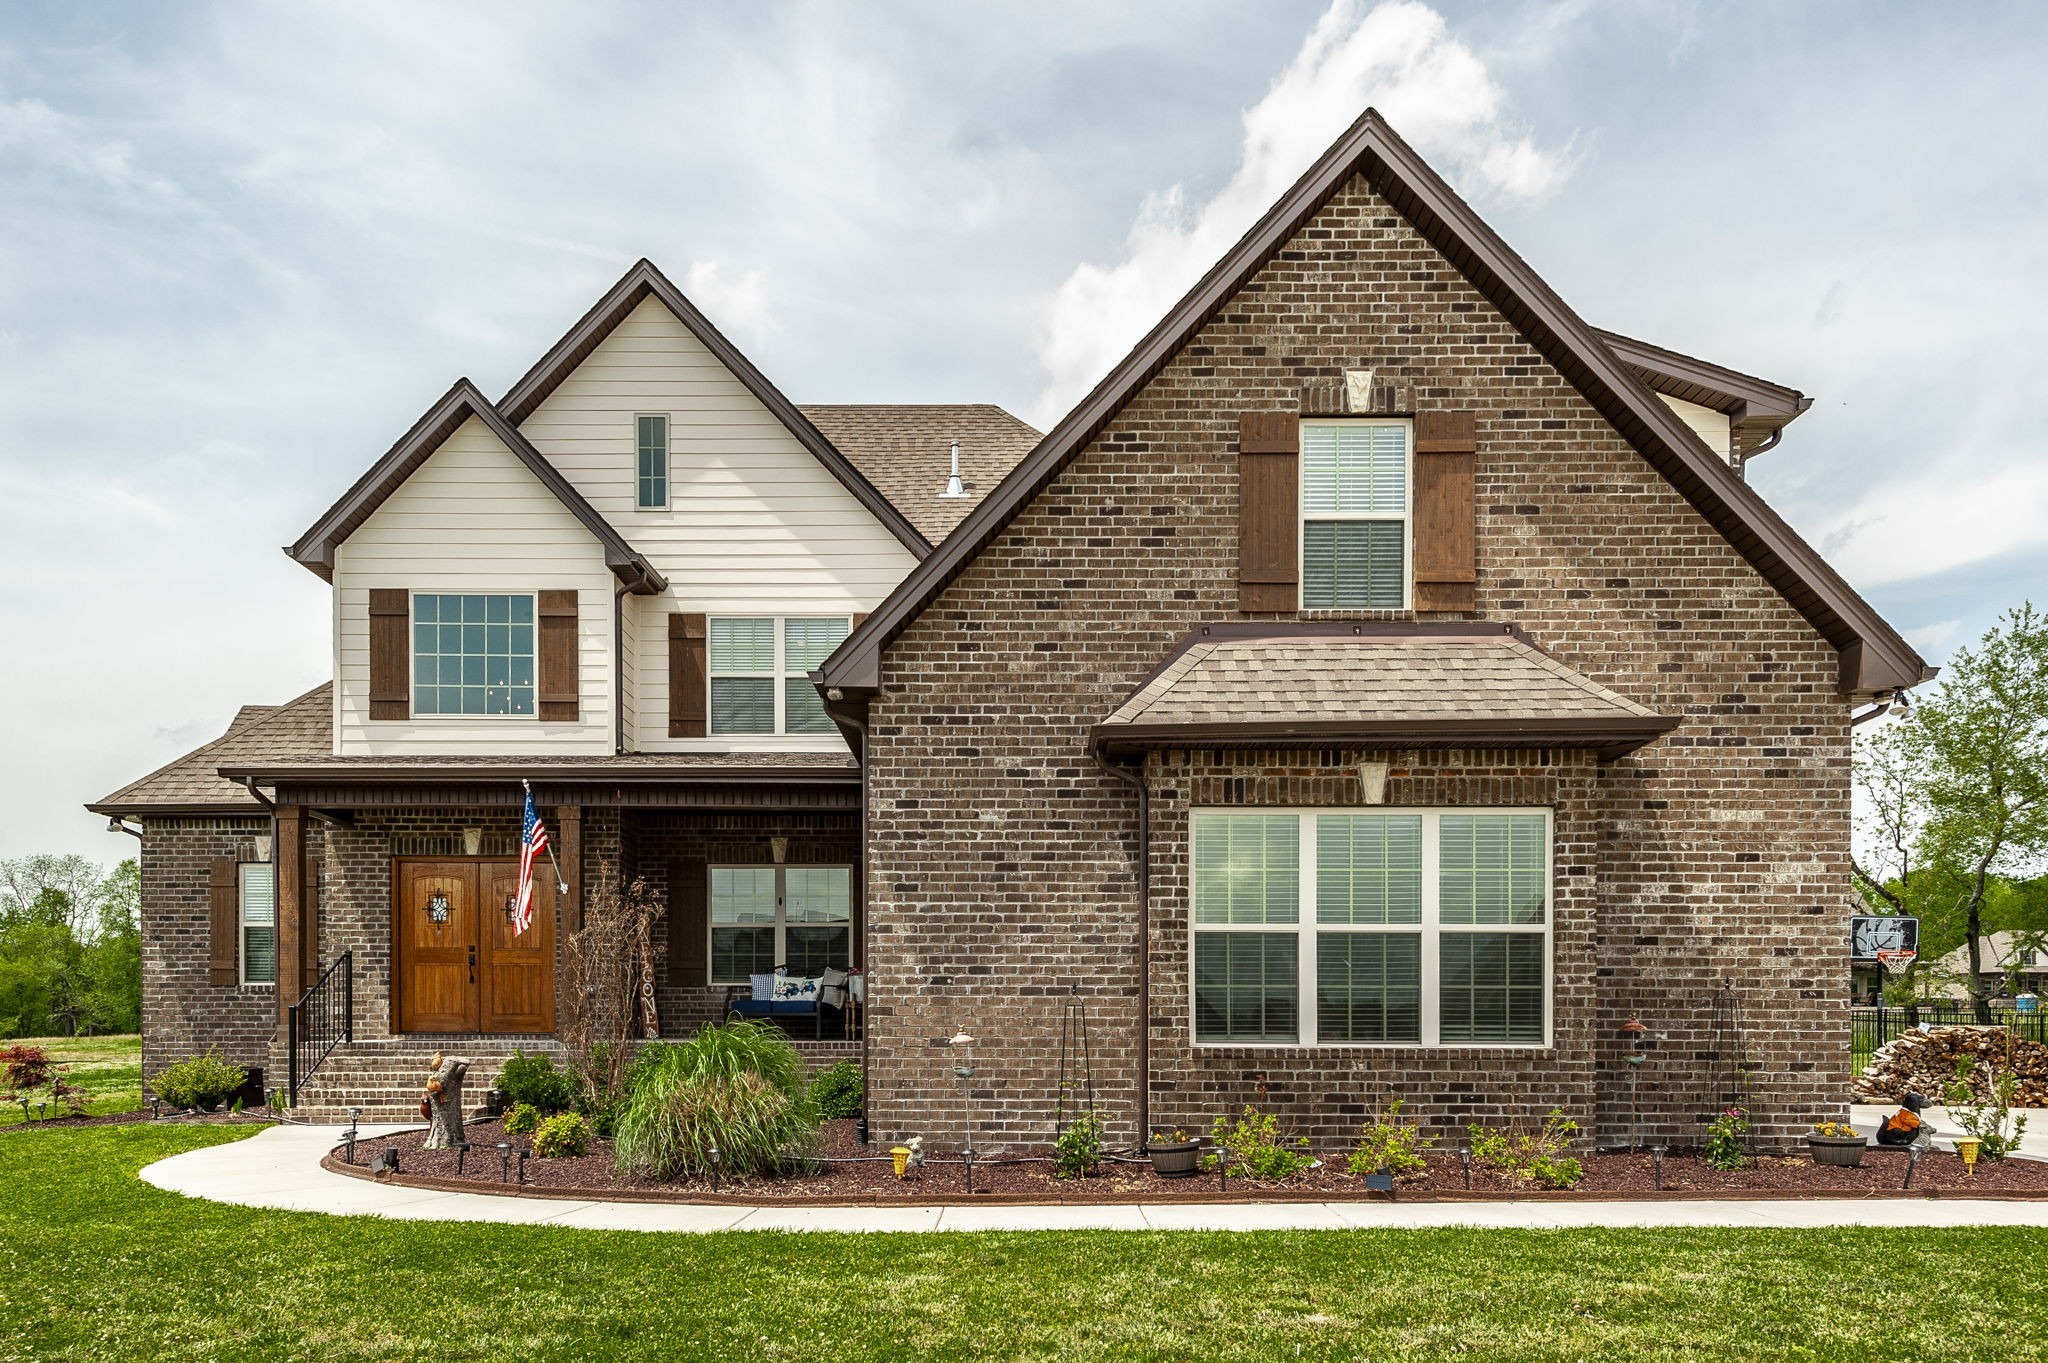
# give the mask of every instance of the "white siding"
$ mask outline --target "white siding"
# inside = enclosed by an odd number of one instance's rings
[[[1724,414],[1707,407],[1660,394],[1660,398],[1698,435],[1708,447],[1725,460],[1731,459],[1731,430],[1729,418]]]
[[[627,597],[628,637],[634,641],[628,747],[643,751],[728,751],[737,748],[842,749],[839,738],[677,740],[668,738],[667,614],[678,611],[762,615],[849,615],[872,610],[915,565],[915,558],[659,301],[649,297],[523,423],[522,432],[671,583],[662,597]],[[659,511],[635,507],[636,414],[668,414],[670,421],[669,507]]]
[[[338,548],[334,576],[336,631],[336,751],[342,755],[473,754],[606,754],[613,751],[612,577],[595,538],[478,419],[465,423]],[[580,688],[579,720],[572,724],[544,724],[534,718],[425,718],[403,721],[370,721],[369,712],[368,591],[373,588],[461,592],[522,592],[574,588],[579,598]]]

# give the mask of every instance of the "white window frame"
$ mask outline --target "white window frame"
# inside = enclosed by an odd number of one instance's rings
[[[851,614],[818,614],[766,615],[734,612],[708,616],[706,627],[705,695],[705,735],[717,739],[740,739],[770,737],[820,738],[831,736],[826,733],[791,733],[787,728],[786,680],[808,678],[807,670],[787,671],[786,623],[790,621],[818,621],[843,622],[850,636],[853,624]],[[768,731],[722,732],[715,729],[713,721],[713,683],[720,678],[772,679],[774,727]],[[711,635],[714,624],[720,620],[767,620],[772,623],[774,671],[718,671],[712,666]]]
[[[407,706],[410,720],[431,723],[513,723],[530,726],[537,720],[539,712],[539,643],[540,635],[539,592],[533,588],[445,588],[417,587],[409,590],[407,613]],[[475,595],[482,596],[525,597],[532,603],[532,654],[534,705],[529,713],[477,714],[420,711],[418,704],[419,653],[414,632],[417,623],[417,597],[429,595],[438,597]]]
[[[633,462],[632,466],[633,504],[638,511],[664,511],[670,509],[672,501],[673,421],[671,414],[664,412],[636,412],[633,417]],[[640,463],[640,421],[657,418],[663,422],[664,454],[662,469],[662,500],[658,503],[643,503],[640,499],[641,468]]]
[[[1199,1049],[1336,1050],[1548,1050],[1555,1044],[1555,817],[1550,807],[1438,806],[1275,807],[1235,805],[1190,808],[1186,825],[1187,907],[1189,927],[1186,976],[1186,1021],[1190,1043]],[[1317,816],[1415,815],[1422,816],[1422,902],[1420,922],[1393,924],[1322,924],[1317,921]],[[1440,821],[1443,816],[1540,814],[1544,815],[1544,912],[1541,924],[1442,924],[1440,917]],[[1544,1026],[1541,1041],[1441,1041],[1440,944],[1444,934],[1522,933],[1544,937]],[[1317,1031],[1316,984],[1317,943],[1322,934],[1420,934],[1420,1024],[1418,1041],[1319,1041]],[[1202,815],[1295,817],[1297,821],[1297,919],[1294,923],[1199,924],[1195,921],[1194,820]],[[1288,934],[1297,935],[1297,1039],[1290,1041],[1206,1041],[1197,1039],[1194,936],[1209,933]]]
[[[1398,427],[1405,434],[1404,501],[1402,512],[1311,512],[1306,504],[1308,480],[1306,476],[1305,452],[1297,452],[1297,610],[1310,611],[1414,610],[1414,494],[1415,448],[1414,424],[1411,418],[1365,418],[1321,419],[1303,419],[1299,424],[1301,446],[1306,444],[1305,431],[1318,427]],[[1305,604],[1306,566],[1306,525],[1312,520],[1318,522],[1399,520],[1403,526],[1403,550],[1402,595],[1399,607],[1312,606]]]
[[[719,928],[767,926],[759,924],[720,924],[712,921],[713,872],[720,870],[773,870],[774,877],[773,965],[785,965],[788,957],[786,908],[787,892],[786,873],[790,870],[844,870],[848,876],[848,916],[845,921],[848,932],[848,961],[852,965],[854,941],[852,931],[855,893],[854,868],[850,863],[815,863],[787,864],[740,862],[707,863],[705,882],[706,956],[707,983],[712,986],[746,985],[749,979],[719,979],[715,971],[714,933]],[[837,926],[831,923],[801,923],[796,926]]]
[[[239,983],[244,987],[275,988],[279,952],[278,921],[275,864],[270,862],[238,862],[237,866],[236,897],[237,969]],[[258,869],[269,874],[270,888],[273,973],[271,979],[251,979],[249,973],[248,948],[248,907],[249,903],[248,886],[249,872]]]

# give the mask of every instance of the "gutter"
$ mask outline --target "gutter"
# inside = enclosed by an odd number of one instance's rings
[[[870,1136],[868,1096],[871,1091],[870,1056],[872,978],[869,974],[869,790],[867,756],[868,729],[865,714],[848,712],[833,716],[839,723],[857,733],[859,740],[856,749],[860,780],[858,810],[860,861],[857,889],[859,920],[859,961],[862,977],[860,1064],[863,1078],[861,1111],[857,1131],[860,1145],[868,1144]]]
[[[257,776],[244,774],[237,778],[252,797],[267,810],[274,812],[276,805],[274,800],[262,794],[257,785]]]
[[[1091,749],[1091,757],[1105,773],[1134,790],[1137,802],[1138,862],[1138,974],[1137,1087],[1138,1144],[1141,1148],[1149,1138],[1149,1038],[1150,987],[1149,912],[1150,888],[1149,788],[1144,776],[1143,757],[1136,766],[1113,763],[1098,749]]]

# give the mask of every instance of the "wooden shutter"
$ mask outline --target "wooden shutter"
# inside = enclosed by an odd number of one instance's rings
[[[1475,496],[1476,418],[1472,411],[1422,411],[1415,417],[1414,520],[1414,608],[1418,611],[1469,612],[1476,611],[1476,519]]]
[[[579,718],[580,693],[578,622],[578,597],[576,591],[553,589],[538,592],[537,670],[538,674],[538,718],[543,722],[574,722]]]
[[[406,588],[369,590],[370,716],[371,720],[403,720],[410,717],[409,593]]]
[[[209,984],[218,987],[232,987],[239,984],[239,949],[238,874],[236,860],[231,857],[217,857],[211,863],[209,884],[210,918]]]
[[[1299,608],[1299,419],[1294,413],[1244,413],[1240,415],[1239,610],[1250,612],[1293,612]]]
[[[707,615],[699,613],[671,613],[669,617],[669,736],[674,737],[702,737],[708,734]]]
[[[708,877],[706,863],[701,859],[671,861],[668,866],[669,984],[673,987],[706,987],[709,982],[708,953]]]

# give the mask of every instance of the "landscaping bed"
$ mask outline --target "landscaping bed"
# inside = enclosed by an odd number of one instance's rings
[[[463,1177],[456,1177],[456,1151],[423,1151],[424,1129],[358,1143],[355,1166],[346,1165],[339,1147],[323,1163],[336,1171],[369,1178],[368,1163],[388,1144],[400,1150],[401,1184],[494,1193],[627,1200],[834,1205],[959,1202],[968,1199],[965,1167],[949,1152],[896,1180],[885,1144],[858,1147],[851,1120],[824,1123],[816,1152],[826,1160],[810,1171],[747,1181],[722,1180],[716,1193],[708,1179],[661,1181],[618,1174],[610,1142],[594,1139],[583,1157],[526,1160],[524,1187],[518,1187],[517,1151],[530,1145],[525,1136],[506,1137],[498,1121],[470,1123]],[[1921,1157],[1910,1189],[1901,1188],[1909,1161],[1903,1152],[1872,1151],[1859,1168],[1818,1167],[1805,1156],[1761,1157],[1730,1173],[1711,1169],[1695,1154],[1667,1154],[1660,1189],[1650,1154],[1595,1154],[1584,1156],[1584,1178],[1570,1190],[1548,1190],[1475,1165],[1468,1189],[1456,1154],[1430,1153],[1424,1174],[1398,1183],[1397,1200],[1565,1200],[1848,1197],[1957,1195],[2048,1199],[2048,1163],[2013,1160],[1979,1163],[1973,1179],[1957,1156],[1943,1151]],[[976,1160],[973,1201],[1035,1203],[1122,1203],[1385,1199],[1333,1160],[1281,1182],[1262,1182],[1233,1177],[1224,1192],[1214,1171],[1183,1179],[1163,1179],[1145,1162],[1106,1162],[1094,1178],[1055,1179],[1050,1161]],[[508,1182],[501,1182],[497,1143],[509,1140],[515,1153]],[[860,1163],[829,1161],[870,1155]]]

